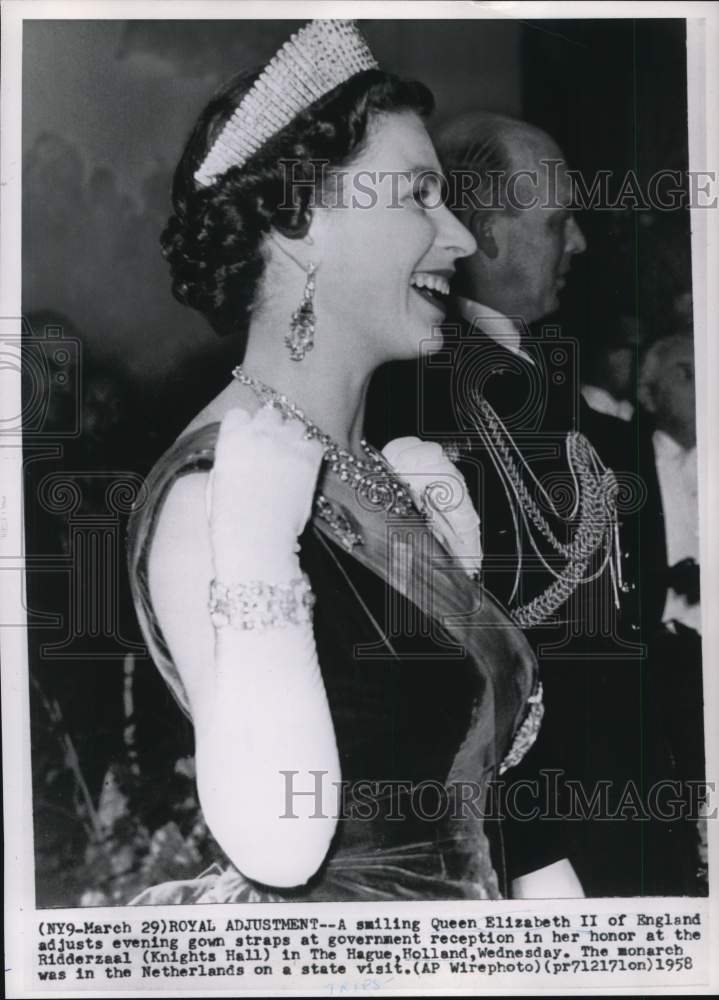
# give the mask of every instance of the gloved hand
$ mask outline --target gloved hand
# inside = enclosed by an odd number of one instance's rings
[[[425,511],[433,527],[452,554],[462,559],[462,564],[470,576],[479,571],[482,561],[480,521],[462,474],[446,456],[438,443],[422,441],[415,437],[404,437],[389,442],[383,450],[384,456],[407,486],[420,509]]]
[[[316,440],[306,440],[304,424],[297,420],[284,420],[276,408],[265,405],[252,417],[243,409],[233,409],[223,418],[216,446],[214,466],[208,484],[207,501],[216,578],[226,583],[257,579],[278,584],[299,574],[298,541],[310,515],[323,453],[322,445]]]

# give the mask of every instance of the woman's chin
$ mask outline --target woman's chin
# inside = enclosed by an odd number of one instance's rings
[[[432,355],[442,350],[444,346],[444,339],[441,326],[431,328],[419,341],[417,354],[421,357]]]
[[[399,334],[390,340],[385,336],[385,345],[387,349],[387,354],[383,361],[409,361],[435,354],[444,348],[444,338],[440,321],[433,323],[419,321],[415,320],[395,325],[392,329]]]

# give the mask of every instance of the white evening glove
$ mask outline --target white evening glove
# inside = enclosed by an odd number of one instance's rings
[[[459,558],[468,575],[474,575],[480,571],[482,563],[480,521],[463,476],[457,468],[445,455],[440,445],[435,442],[425,442],[416,437],[406,437],[390,441],[383,450],[383,454],[409,489],[418,507],[426,512],[435,531],[453,555]]]
[[[241,410],[229,411],[220,428],[208,498],[215,579],[234,595],[212,619],[215,626],[215,689],[208,709],[196,723],[197,774],[200,802],[213,835],[243,875],[272,886],[302,885],[318,868],[327,853],[336,825],[336,785],[340,771],[333,726],[317,656],[311,613],[291,602],[301,593],[290,586],[293,582],[308,590],[300,575],[297,541],[309,517],[323,451],[318,441],[304,440],[305,427],[296,420],[284,421],[276,409],[265,407],[251,417]],[[281,598],[271,606],[277,614],[263,617],[268,605],[261,602],[278,587]],[[318,812],[313,794],[321,791],[323,819],[311,818]],[[258,613],[254,593],[264,611]],[[322,775],[321,790],[314,773]]]
[[[297,420],[284,420],[276,408],[265,405],[252,417],[240,408],[229,411],[222,422],[216,446],[214,467],[208,483],[208,505],[216,578],[225,582],[259,579],[279,583],[299,573],[298,540],[310,516],[323,450],[318,440],[305,440],[305,426]]]

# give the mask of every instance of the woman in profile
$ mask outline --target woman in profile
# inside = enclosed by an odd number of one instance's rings
[[[380,455],[363,442],[364,400],[369,378],[380,364],[442,347],[436,336],[456,259],[474,252],[474,239],[440,201],[440,166],[422,120],[433,108],[429,90],[381,71],[352,22],[315,21],[285,44],[262,74],[235,80],[205,109],[175,172],[173,215],[162,238],[177,298],[202,312],[219,334],[244,334],[244,357],[229,384],[195,419],[154,469],[130,527],[130,572],[138,614],[154,659],[195,728],[198,794],[209,828],[229,859],[226,871],[148,889],[135,902],[494,898],[504,891],[482,824],[488,784],[503,767],[517,760],[539,722],[536,665],[525,639],[478,583],[479,540],[477,516],[461,498],[462,479],[436,446],[405,438]],[[455,498],[440,511],[427,487],[439,481]]]

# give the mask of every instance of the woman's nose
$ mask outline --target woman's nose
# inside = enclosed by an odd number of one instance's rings
[[[435,224],[437,228],[437,240],[443,247],[452,250],[455,258],[470,256],[477,251],[477,242],[472,234],[449,209],[446,205],[441,205],[436,210]]]

